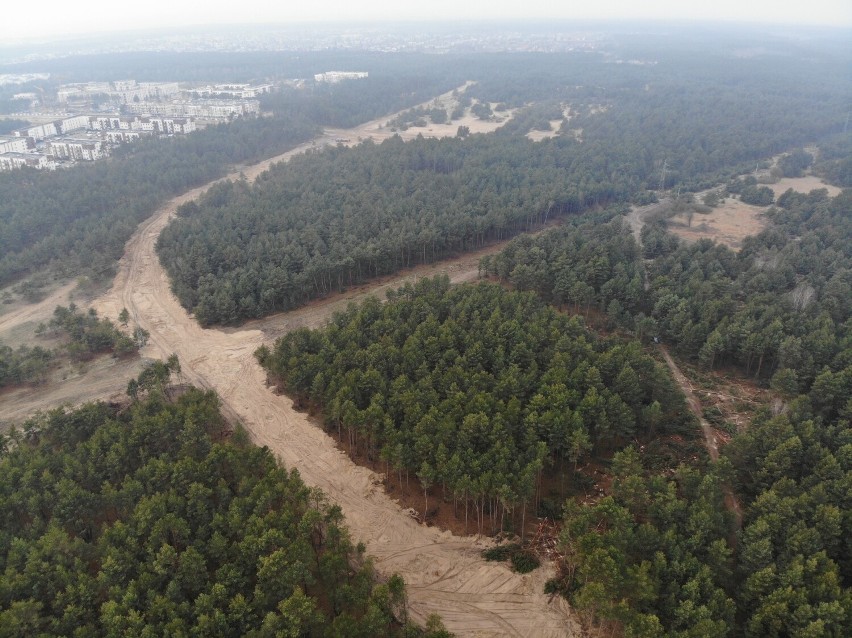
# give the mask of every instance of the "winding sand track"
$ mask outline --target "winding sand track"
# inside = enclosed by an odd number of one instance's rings
[[[379,475],[356,465],[335,447],[334,441],[293,407],[289,398],[275,395],[266,385],[265,375],[251,353],[271,336],[302,325],[319,326],[350,300],[399,283],[407,277],[398,277],[355,295],[342,296],[234,330],[202,329],[176,301],[154,249],[157,238],[180,204],[201,196],[210,184],[175,198],[139,227],[128,243],[112,289],[92,305],[104,316],[116,316],[123,306],[129,310],[133,321],[152,334],[143,355],[162,358],[176,352],[185,378],[196,385],[217,390],[226,412],[240,419],[256,444],[266,446],[288,467],[298,469],[306,484],[321,488],[343,511],[354,539],[364,541],[380,572],[401,574],[407,581],[411,616],[421,623],[431,613],[439,613],[449,630],[461,636],[533,636],[540,637],[580,635],[581,631],[563,598],[543,595],[543,586],[552,568],[544,567],[528,575],[518,575],[501,564],[487,563],[478,554],[484,543],[472,537],[460,537],[418,524],[382,491]],[[283,160],[341,135],[337,132],[241,172],[252,180],[273,162]],[[456,282],[476,276],[476,257],[456,263],[450,273]],[[418,272],[441,272],[441,265]],[[349,132],[355,138],[366,126]]]

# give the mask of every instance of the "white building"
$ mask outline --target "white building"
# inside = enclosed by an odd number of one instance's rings
[[[332,71],[313,75],[316,82],[335,83],[345,80],[368,78],[368,72],[354,72]]]
[[[24,153],[34,148],[35,144],[33,139],[29,137],[19,137],[15,138],[0,138],[0,153]]]
[[[109,82],[90,82],[83,83],[64,85],[59,88],[57,92],[57,98],[60,103],[65,103],[72,99],[85,97],[100,94],[109,94],[112,89]]]
[[[121,118],[118,116],[114,116],[89,116],[89,129],[97,131],[103,131],[116,129],[120,129]]]
[[[16,137],[31,137],[36,141],[40,141],[48,137],[56,136],[58,133],[54,122],[49,122],[49,123],[14,132],[13,135]]]
[[[89,116],[89,126],[90,130],[107,132],[114,131],[130,131],[163,134],[187,134],[196,130],[195,122],[191,119],[180,117],[146,116]],[[120,141],[127,141],[127,136],[115,136]],[[134,135],[133,140],[139,137]]]
[[[50,141],[47,146],[47,154],[57,159],[67,159],[81,161],[94,161],[102,158],[106,156],[106,150],[102,141],[98,140],[65,138]]]
[[[126,108],[132,113],[166,117],[191,117],[213,119],[224,119],[259,113],[260,109],[259,102],[255,100],[210,100],[202,102],[184,102],[186,101],[164,103],[144,102],[128,104]]]
[[[263,94],[270,93],[272,89],[272,84],[253,85],[245,84],[218,84],[216,85],[193,89],[188,91],[191,95],[198,97],[221,97],[225,96],[233,98],[248,99],[255,98]]]
[[[56,164],[44,155],[13,153],[0,153],[0,171],[8,171],[29,166],[38,169],[54,169]]]
[[[135,141],[139,140],[146,133],[138,130],[134,131],[130,130],[109,130],[103,133],[105,139],[112,144],[118,144]]]
[[[178,94],[180,90],[178,83],[138,83],[131,81],[113,82],[114,89],[108,92],[110,97],[124,104],[127,104],[149,100],[163,100]]]
[[[153,130],[157,133],[170,135],[177,134],[187,134],[196,130],[196,126],[193,120],[186,118],[176,118],[150,117],[150,121],[153,126]]]
[[[59,132],[62,134],[67,134],[73,131],[84,129],[88,129],[90,125],[90,116],[80,115],[63,120],[59,122]]]

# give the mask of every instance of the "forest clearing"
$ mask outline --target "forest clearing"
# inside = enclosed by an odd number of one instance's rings
[[[706,214],[692,213],[691,225],[686,213],[679,213],[671,218],[669,228],[674,235],[691,242],[701,239],[712,239],[737,251],[746,237],[756,235],[767,226],[768,221],[764,216],[765,208],[747,204],[728,196],[724,202]]]
[[[768,221],[764,215],[766,207],[756,206],[743,202],[738,198],[729,196],[707,213],[693,212],[685,212],[674,215],[669,222],[669,230],[675,235],[689,242],[705,239],[711,239],[736,251],[740,249],[744,238],[758,234],[767,227]],[[789,189],[805,194],[816,189],[826,189],[831,197],[840,193],[841,189],[826,183],[819,177],[812,175],[801,177],[785,177],[768,185],[773,192],[776,198]],[[702,192],[696,196],[700,199]]]

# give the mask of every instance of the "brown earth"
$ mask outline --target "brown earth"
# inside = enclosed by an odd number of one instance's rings
[[[742,242],[745,237],[758,234],[769,224],[764,214],[766,208],[746,204],[732,197],[726,197],[724,202],[707,214],[694,213],[690,223],[685,213],[681,213],[671,218],[668,231],[687,241],[710,238],[735,250],[742,248]],[[830,196],[838,195],[842,190],[826,183],[816,176],[809,175],[801,178],[784,178],[774,183],[766,184],[777,197],[790,188],[798,192],[807,193],[814,189],[826,188]],[[697,193],[696,197],[699,201],[705,193]]]
[[[408,584],[411,617],[422,623],[430,613],[439,613],[449,630],[461,636],[558,636],[579,635],[581,631],[564,599],[544,595],[543,584],[554,572],[549,564],[528,575],[515,574],[505,565],[485,562],[478,553],[492,541],[455,535],[418,524],[381,490],[381,475],[356,465],[335,447],[334,440],[309,421],[307,415],[295,411],[289,398],[275,395],[266,385],[265,374],[251,354],[264,341],[299,326],[317,326],[327,322],[333,312],[349,303],[391,287],[409,278],[447,270],[454,282],[476,278],[478,257],[471,254],[460,260],[417,269],[379,284],[328,298],[301,309],[228,330],[200,328],[171,294],[168,278],[153,250],[157,238],[180,204],[200,196],[209,185],[173,199],[140,227],[129,241],[112,289],[92,305],[102,316],[115,316],[122,307],[127,307],[134,322],[152,333],[143,355],[160,358],[177,353],[185,380],[218,391],[225,413],[241,420],[256,444],[267,446],[285,466],[297,468],[308,485],[319,487],[342,508],[353,537],[365,542],[381,573],[400,573]],[[241,171],[251,180],[274,162],[284,160],[313,147],[345,138],[354,143],[377,122],[349,131],[327,131],[321,140]]]
[[[766,208],[749,205],[728,196],[724,202],[707,214],[694,213],[690,226],[685,213],[680,213],[671,218],[669,225],[669,231],[681,238],[690,242],[706,238],[712,239],[735,250],[740,249],[744,238],[759,233],[767,226],[768,221],[764,215]]]

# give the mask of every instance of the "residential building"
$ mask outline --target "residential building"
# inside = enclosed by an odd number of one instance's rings
[[[15,153],[0,153],[0,171],[8,171],[29,166],[38,169],[54,169],[56,164],[47,157],[43,155]]]
[[[36,141],[41,141],[48,137],[56,136],[58,133],[54,122],[50,122],[45,124],[13,132],[14,137],[30,137]]]
[[[58,128],[60,133],[64,135],[77,130],[90,128],[90,120],[89,116],[83,115],[78,115],[58,122]]]
[[[104,144],[101,140],[84,139],[64,138],[56,140],[51,140],[47,145],[47,155],[56,159],[86,161],[94,161],[105,157],[107,154]]]
[[[211,119],[224,119],[260,113],[259,101],[253,100],[206,100],[204,101],[175,101],[166,103],[144,102],[128,104],[125,108],[130,112],[136,114],[143,114],[153,116],[176,117],[191,117]]]
[[[33,139],[29,137],[19,137],[15,138],[0,138],[0,153],[24,153],[35,148],[35,144]]]

